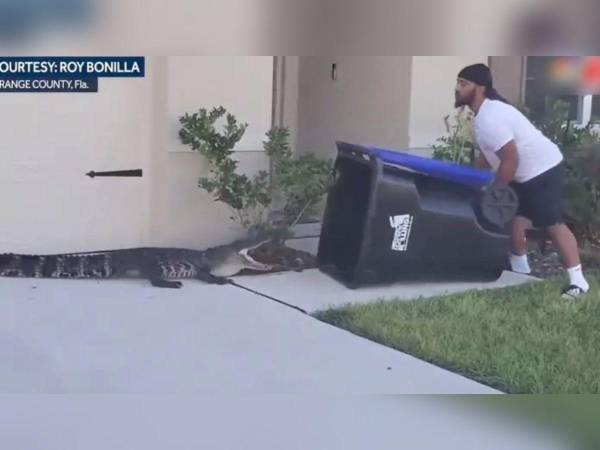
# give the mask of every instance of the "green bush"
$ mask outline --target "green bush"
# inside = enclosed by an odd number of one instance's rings
[[[289,235],[289,228],[296,224],[320,202],[332,180],[333,163],[329,160],[324,161],[311,154],[304,155],[295,159],[289,146],[289,131],[285,128],[273,128],[266,133],[267,141],[263,142],[264,148],[271,161],[272,169],[271,177],[267,171],[260,171],[252,178],[238,172],[238,162],[233,159],[235,145],[241,140],[248,125],[246,123],[238,124],[237,119],[221,106],[208,111],[202,108],[195,114],[186,114],[178,119],[182,125],[179,134],[182,143],[201,153],[207,160],[209,167],[209,176],[199,178],[198,186],[212,195],[214,199],[227,205],[232,212],[231,218],[248,231],[266,231],[282,237]],[[277,218],[272,209],[277,203],[281,204],[282,217]],[[215,123],[225,116],[225,122],[222,132],[217,131]]]
[[[270,202],[268,172],[261,171],[251,179],[244,174],[237,174],[238,162],[233,159],[235,145],[241,140],[248,125],[238,123],[235,117],[227,112],[223,107],[213,108],[209,113],[206,109],[200,109],[197,113],[185,115],[179,119],[182,126],[179,133],[182,143],[201,153],[206,159],[209,165],[209,176],[199,178],[198,186],[214,196],[215,201],[223,202],[230,207],[233,214],[231,219],[237,221],[243,228],[248,229],[253,227],[262,228],[267,220],[267,212]],[[215,129],[216,122],[225,116],[226,122],[221,133]]]
[[[564,187],[567,203],[567,214],[570,224],[580,239],[587,241],[597,241],[600,237],[600,136],[592,122],[584,127],[575,127],[568,118],[569,104],[563,101],[559,100],[554,102],[548,115],[540,119],[532,119],[533,123],[550,139],[558,145],[564,157],[565,172]]]
[[[569,151],[582,145],[592,144],[598,141],[598,137],[593,128],[594,124],[590,122],[586,127],[576,127],[569,119],[569,104],[563,100],[558,100],[552,103],[548,114],[541,118],[534,118],[525,107],[520,107],[524,113],[540,130],[545,135],[551,140],[558,145],[563,153],[568,154]]]
[[[432,147],[434,150],[432,158],[450,162],[455,164],[473,166],[475,162],[475,158],[478,150],[473,133],[473,115],[471,111],[463,108],[456,113],[453,124],[449,123],[450,116],[444,116],[444,122],[446,127],[447,135],[438,138]]]
[[[565,162],[566,169],[565,184],[565,191],[567,199],[567,212],[572,226],[578,235],[585,240],[600,242],[600,141],[594,146],[582,145],[575,149],[570,149]]]
[[[289,138],[289,131],[285,128],[272,128],[267,134],[268,141],[264,143],[264,147],[272,162],[273,168],[272,178],[274,190],[283,197],[282,220],[286,227],[290,227],[296,224],[305,216],[317,213],[316,208],[332,182],[333,164],[332,160],[323,160],[310,153],[294,158],[288,144]]]

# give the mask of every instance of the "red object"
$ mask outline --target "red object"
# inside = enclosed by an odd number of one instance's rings
[[[582,72],[582,81],[584,89],[591,89],[595,91],[600,91],[600,57],[595,56],[586,58]]]

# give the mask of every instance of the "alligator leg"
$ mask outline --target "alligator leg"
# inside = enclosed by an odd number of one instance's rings
[[[199,271],[197,275],[196,276],[197,279],[209,284],[214,284],[221,285],[228,284],[232,281],[224,277],[215,276],[208,272],[203,271]]]
[[[172,288],[177,289],[182,287],[182,283],[178,281],[173,281],[165,280],[163,276],[163,271],[161,267],[157,262],[152,261],[148,261],[143,263],[143,271],[145,275],[153,286],[163,288]]]
[[[173,281],[165,280],[161,278],[150,278],[150,281],[152,285],[156,287],[167,288],[173,288],[177,289],[182,287],[182,283],[178,281]]]

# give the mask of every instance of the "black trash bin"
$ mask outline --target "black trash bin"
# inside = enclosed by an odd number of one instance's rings
[[[491,183],[493,174],[487,172],[382,149],[337,142],[338,154],[335,166],[335,182],[328,194],[318,252],[319,269],[353,288],[366,284],[385,283],[400,280],[433,280],[437,279],[486,280],[498,278],[507,267],[509,248],[508,226],[501,228],[486,221],[478,211],[477,204],[482,186]]]

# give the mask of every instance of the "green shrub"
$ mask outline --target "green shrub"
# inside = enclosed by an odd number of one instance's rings
[[[450,116],[444,116],[444,122],[446,127],[447,135],[438,138],[432,147],[434,150],[432,158],[450,162],[455,164],[473,166],[475,161],[475,157],[478,151],[473,132],[473,113],[469,110],[463,108],[455,114],[453,123],[450,125]]]
[[[266,133],[267,141],[263,142],[264,148],[271,161],[272,168],[271,177],[267,171],[260,171],[252,178],[238,172],[238,162],[233,159],[235,145],[241,140],[248,125],[239,123],[235,117],[220,106],[209,111],[202,109],[193,114],[186,114],[179,119],[182,126],[179,132],[181,142],[202,154],[207,160],[209,167],[209,176],[199,178],[198,186],[213,196],[214,200],[226,204],[232,212],[231,218],[248,231],[265,231],[284,237],[289,235],[289,229],[315,208],[323,197],[332,180],[333,164],[331,160],[322,160],[310,153],[295,159],[289,146],[289,131],[285,128],[273,128]],[[279,219],[272,209],[277,203],[281,204],[281,216]],[[221,132],[216,129],[217,122],[225,117],[225,123]]]
[[[532,119],[533,123],[550,139],[558,145],[564,157],[565,172],[564,181],[564,190],[567,202],[567,214],[570,224],[580,239],[585,241],[598,240],[600,233],[600,137],[592,121],[584,127],[575,127],[568,118],[569,104],[563,101],[559,100],[553,103],[548,115],[540,119]]]

